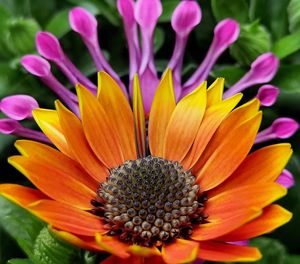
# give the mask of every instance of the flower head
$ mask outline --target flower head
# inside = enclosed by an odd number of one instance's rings
[[[80,109],[80,117],[68,110],[60,101],[56,101],[56,110],[36,109],[32,113],[39,126],[55,147],[28,140],[18,140],[15,145],[21,154],[9,158],[9,162],[25,175],[38,189],[11,184],[0,184],[0,193],[51,225],[54,233],[61,238],[77,246],[91,250],[108,252],[112,254],[106,261],[117,263],[145,260],[163,263],[184,263],[199,259],[217,261],[253,261],[262,257],[257,249],[234,242],[246,240],[269,232],[290,220],[292,214],[279,206],[272,203],[286,194],[286,189],[276,182],[291,154],[290,144],[271,145],[250,153],[260,125],[262,114],[259,110],[259,102],[256,98],[236,108],[242,96],[237,94],[227,99],[222,100],[223,79],[218,79],[206,90],[206,81],[176,103],[171,71],[167,70],[158,86],[149,115],[148,126],[146,122],[138,77],[134,78],[132,107],[114,79],[104,72],[99,72],[99,86],[97,97],[80,84],[76,87]]]

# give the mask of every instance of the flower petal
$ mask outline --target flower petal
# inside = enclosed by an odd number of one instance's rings
[[[98,182],[94,180],[87,174],[84,171],[77,162],[69,158],[55,149],[47,145],[38,142],[27,140],[19,140],[14,144],[18,150],[23,156],[28,157],[36,161],[41,164],[44,164],[56,169],[65,174],[69,175],[75,179],[76,179],[93,190],[98,189]]]
[[[128,244],[121,242],[118,238],[111,236],[101,235],[97,233],[96,236],[96,241],[98,245],[106,251],[117,257],[124,259],[128,258],[130,255],[127,251],[129,246]]]
[[[96,243],[95,238],[96,237],[90,236],[83,236],[75,235],[71,233],[56,229],[52,227],[51,226],[51,231],[56,237],[65,241],[80,248],[81,248],[92,251],[103,251],[103,249]]]
[[[104,233],[108,231],[104,228],[101,221],[99,217],[96,216],[76,208],[57,201],[49,200],[41,200],[31,204],[26,208],[31,212],[38,217],[56,228],[69,232],[80,235],[85,236],[93,236],[97,233]]]
[[[57,111],[53,110],[43,109],[37,108],[39,109],[34,109],[32,113],[35,120],[38,125],[43,132],[60,151],[69,156],[72,157],[72,153],[69,148],[69,146],[68,146],[60,125],[58,116]]]
[[[38,201],[42,199],[47,199],[47,196],[38,190],[23,186],[15,184],[1,184],[0,187],[0,194],[8,199],[21,206],[22,207],[26,207],[30,204],[34,202]]]
[[[13,156],[9,158],[9,163],[12,165],[28,178],[35,186],[50,197],[54,199],[70,205],[84,210],[92,207],[90,201],[95,198],[95,191],[91,190],[81,182],[80,182],[71,174],[67,174],[60,171],[56,168],[52,168],[49,164],[43,164],[34,160],[34,159],[21,156]]]
[[[143,101],[141,93],[140,86],[137,74],[134,76],[133,89],[133,110],[135,123],[136,141],[137,146],[139,154],[140,157],[144,157],[146,153],[146,134],[145,119],[145,115],[144,110]]]
[[[227,179],[245,158],[252,147],[257,133],[259,128],[263,113],[259,112],[252,118],[243,123],[239,126],[225,134],[226,136],[220,144],[208,157],[206,153],[201,158],[204,163],[202,167],[196,174],[197,178],[197,182],[202,186],[202,190],[207,190],[211,189],[215,187]]]
[[[82,86],[78,84],[76,88],[78,96],[83,127],[86,137],[91,147],[95,153],[98,158],[109,168],[116,167],[124,162],[124,160],[121,147],[119,143],[118,138],[115,132],[110,126],[110,121],[103,107],[92,93]]]
[[[196,259],[198,252],[199,247],[199,243],[195,241],[181,239],[177,239],[167,244],[163,244],[162,249],[162,256],[163,260],[167,263],[187,263],[191,262]]]
[[[291,156],[292,152],[290,144],[284,144],[278,144],[265,147],[256,151],[252,153],[245,159],[231,176],[225,182],[218,186],[210,192],[210,195],[213,196],[217,194],[234,188],[238,186],[243,186],[248,185],[254,183],[258,184],[264,182],[274,182],[278,176],[282,171]]]
[[[165,264],[161,257],[157,256],[153,256],[145,258],[144,257],[134,256],[130,256],[129,258],[125,259],[118,258],[117,256],[109,256],[109,257],[102,261],[101,264],[117,264],[115,263],[122,264],[129,264],[127,263],[134,264]]]
[[[151,154],[154,156],[163,157],[163,149],[167,127],[172,114],[174,110],[176,105],[173,87],[171,70],[169,68],[164,75],[158,87],[155,95],[153,100],[149,118],[149,145]]]
[[[204,241],[214,239],[221,236],[233,231],[261,214],[261,210],[254,208],[244,208],[237,212],[231,211],[231,214],[222,219],[215,220],[214,218],[210,223],[210,217],[207,219],[209,222],[202,224],[198,227],[194,228],[191,237],[193,240],[200,241]],[[214,217],[212,214],[212,218]]]
[[[59,118],[60,124],[64,135],[69,147],[73,154],[76,159],[81,165],[96,181],[101,182],[105,181],[108,174],[106,167],[98,160],[94,153],[91,149],[85,137],[82,125],[78,117],[71,112],[58,101],[56,101],[56,107]]]
[[[286,195],[287,189],[276,183],[262,183],[258,185],[254,184],[245,186],[232,189],[219,194],[211,198],[208,191],[208,200],[205,205],[205,214],[209,215],[208,219],[210,222],[217,221],[221,221],[229,216],[234,212],[237,213],[245,208],[249,208],[254,207],[260,209],[270,204],[274,201]]]
[[[240,246],[229,244],[219,242],[207,241],[205,242],[201,242],[198,257],[205,260],[212,261],[224,261],[228,262],[235,261],[255,261],[261,259],[262,256],[257,248],[250,247],[244,246]]]
[[[132,244],[134,245],[130,245],[127,250],[128,252],[136,256],[146,257],[153,256],[160,256],[161,254],[157,247],[146,247],[140,246],[136,244]]]
[[[263,214],[257,218],[226,235],[218,239],[228,241],[235,241],[246,240],[268,233],[272,231],[290,221],[292,215],[290,212],[278,205],[270,205],[264,209]]]
[[[215,104],[217,104],[221,102],[222,100],[223,91],[224,87],[224,78],[217,78],[209,87],[207,91],[207,108]]]
[[[128,101],[123,92],[117,83],[105,72],[101,71],[98,75],[98,99],[100,103],[105,111],[110,123],[110,126],[114,126],[123,154],[124,160],[134,160],[137,156],[135,144],[134,125],[134,121],[133,114]]]
[[[234,96],[217,104],[213,105],[207,109],[205,113],[201,124],[196,135],[194,142],[191,148],[187,154],[181,162],[182,165],[187,169],[192,168],[198,160],[216,131],[221,123],[226,117],[230,112],[238,103],[242,97],[241,93]]]
[[[166,131],[164,148],[163,153],[163,157],[169,160],[179,161],[183,159],[193,143],[198,130],[205,112],[206,106],[206,82],[203,82],[199,87],[179,101],[174,110],[172,114],[168,125]]]

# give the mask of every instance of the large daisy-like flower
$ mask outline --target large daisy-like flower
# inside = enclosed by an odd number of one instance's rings
[[[197,259],[219,261],[254,261],[261,257],[258,249],[233,243],[250,239],[273,230],[290,220],[292,214],[279,206],[272,203],[286,194],[286,188],[275,182],[286,164],[292,152],[289,144],[278,144],[265,147],[250,153],[260,125],[262,114],[259,110],[259,100],[255,99],[236,107],[243,96],[239,93],[226,99],[222,99],[224,79],[219,78],[206,90],[206,81],[176,103],[172,81],[171,71],[167,70],[159,84],[146,122],[138,77],[134,76],[132,109],[119,85],[105,72],[99,72],[99,84],[97,97],[81,85],[77,85],[77,92],[80,109],[80,118],[57,101],[56,110],[34,109],[33,115],[40,128],[57,148],[33,141],[20,140],[15,143],[21,155],[10,157],[9,162],[25,175],[38,189],[11,184],[0,185],[0,193],[51,225],[53,232],[63,239],[77,246],[91,250],[108,252],[113,254],[102,263],[186,263]]]

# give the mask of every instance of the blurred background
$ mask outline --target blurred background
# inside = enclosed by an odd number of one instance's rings
[[[280,60],[280,69],[271,83],[280,88],[280,95],[275,105],[264,108],[264,117],[262,128],[268,127],[276,117],[292,117],[300,122],[300,0],[211,0],[198,0],[202,10],[202,22],[191,34],[184,60],[184,77],[189,76],[203,59],[212,40],[214,27],[218,21],[230,17],[238,21],[241,27],[240,38],[219,59],[211,74],[209,84],[216,77],[226,77],[226,88],[233,84],[248,70],[251,63],[257,56],[267,51],[272,51]],[[94,81],[96,80],[96,69],[78,35],[71,31],[68,21],[68,13],[71,8],[78,5],[86,8],[98,17],[100,42],[111,65],[126,82],[128,74],[128,54],[121,20],[117,12],[115,0],[0,0],[0,98],[19,93],[31,95],[37,99],[41,106],[53,108],[55,96],[40,82],[21,68],[19,61],[24,54],[35,53],[35,35],[37,31],[49,31],[59,38],[65,51],[78,68]],[[92,253],[80,251],[53,239],[38,246],[34,243],[41,235],[40,231],[45,225],[23,210],[0,197],[0,263],[26,264],[33,263],[30,259],[33,254],[40,254],[42,248],[51,248],[50,256],[45,256],[45,263],[96,263],[100,258]],[[295,177],[296,184],[280,202],[294,214],[292,221],[283,227],[263,238],[256,239],[250,243],[260,247],[265,257],[257,263],[280,264],[300,264],[300,132],[287,141],[293,144],[294,153],[288,167]],[[170,24],[171,13],[180,0],[162,0],[164,10],[155,33],[155,57],[157,67],[160,71],[164,70],[172,53],[175,36]],[[15,137],[0,134],[0,182],[16,182],[27,185],[26,179],[7,164],[7,158],[16,152],[13,145]],[[258,90],[254,87],[247,90],[245,98],[252,98]],[[67,80],[57,72],[53,71],[59,80],[67,85]],[[52,262],[46,262],[53,256]],[[60,262],[54,262],[55,257]],[[27,126],[34,126],[31,122]]]

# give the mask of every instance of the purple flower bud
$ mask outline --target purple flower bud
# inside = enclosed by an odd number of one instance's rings
[[[272,85],[267,84],[260,87],[256,96],[256,98],[258,98],[259,99],[262,106],[270,106],[274,104],[275,103],[280,92],[279,88],[276,87]]]
[[[118,0],[117,2],[117,6],[118,10],[124,21],[128,26],[132,26],[135,24],[134,9],[134,4],[133,0]]]
[[[22,57],[21,61],[21,65],[30,73],[36,76],[41,77],[45,77],[49,76],[51,68],[49,62],[44,59],[38,56],[34,55],[26,55]]]
[[[3,98],[0,102],[0,110],[6,115],[11,118],[15,120],[21,120],[32,117],[32,110],[39,107],[38,103],[37,102],[33,97],[26,95],[13,95],[15,96],[10,96]]]
[[[13,134],[17,131],[21,129],[22,127],[16,120],[10,119],[0,119],[0,133],[5,134]]]
[[[279,61],[276,57],[275,55],[270,52],[269,53],[265,53],[259,56],[251,65],[251,69],[234,85],[224,93],[224,98],[227,98],[237,93],[242,91],[247,88],[254,85],[269,82],[275,75],[278,69],[279,65]]]
[[[188,80],[184,85],[184,90],[182,94],[182,97],[189,93],[194,89],[202,82],[207,79],[209,73],[215,64],[220,55],[234,42],[236,41],[239,35],[240,30],[239,25],[235,20],[227,18],[223,20],[218,23],[214,30],[214,37],[211,45],[206,55],[204,60],[195,72]]]
[[[289,138],[295,134],[299,127],[299,125],[297,121],[291,118],[278,118],[273,122],[271,126],[272,128],[272,133],[275,134],[277,138],[279,138],[284,139]]]
[[[69,21],[72,29],[81,35],[84,39],[94,38],[96,34],[97,36],[97,21],[95,17],[93,15],[83,8],[79,7],[75,7],[70,11],[69,16]]]
[[[295,181],[293,176],[292,173],[285,169],[283,171],[277,179],[276,182],[281,185],[287,188],[290,188],[294,186],[295,185]]]
[[[64,55],[64,54],[60,45],[60,44],[57,39],[53,34],[46,32],[38,32],[36,36],[36,44],[38,52],[44,57],[50,60],[59,60],[63,59]]]
[[[201,20],[201,16],[202,16],[200,7],[197,3],[196,1],[185,0],[180,2],[174,11],[172,17],[171,23],[174,30],[177,34],[182,36],[186,36],[191,32],[193,28],[199,24]]]
[[[150,30],[148,31],[153,31],[158,19],[162,12],[162,8],[161,1],[159,0],[150,0],[152,1],[146,0],[138,0],[136,3],[134,15],[137,22],[141,27]]]
[[[215,53],[220,54],[226,49],[233,43],[236,41],[239,35],[240,31],[239,25],[235,20],[228,18],[229,19],[225,19],[218,23],[214,30],[214,40],[213,44],[215,45]]]

